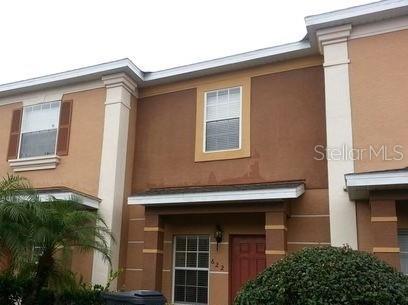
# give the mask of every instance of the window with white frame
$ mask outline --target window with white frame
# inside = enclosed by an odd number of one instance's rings
[[[398,232],[398,236],[400,251],[400,256],[401,270],[404,274],[408,274],[408,230],[401,230]]]
[[[209,265],[209,237],[201,235],[187,235],[183,236],[175,236],[174,259],[174,276],[173,295],[174,303],[201,304],[208,304],[208,287]]]
[[[60,101],[53,101],[55,102],[50,102],[24,107],[23,111],[21,131],[19,158],[24,158],[51,155],[55,155],[59,119],[60,105]]]
[[[204,131],[205,135],[204,140],[204,148],[206,152],[220,151],[225,150],[239,149],[241,145],[241,115],[242,87],[233,87],[235,88],[230,88],[212,91],[205,93],[205,126]]]

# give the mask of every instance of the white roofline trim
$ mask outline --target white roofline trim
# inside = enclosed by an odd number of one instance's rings
[[[39,193],[39,197],[41,201],[45,201],[50,200],[50,197],[54,197],[55,199],[62,200],[70,200],[74,198],[78,199],[80,204],[96,209],[100,208],[99,207],[99,201],[77,193],[69,191],[48,191],[46,192],[41,192]]]
[[[87,67],[6,84],[0,85],[0,96],[9,96],[50,87],[61,86],[68,84],[98,79],[105,75],[117,73],[127,73],[140,87],[160,84],[213,74],[241,69],[263,64],[306,56],[318,53],[318,45],[316,39],[316,33],[318,29],[348,24],[355,25],[370,23],[385,19],[408,15],[408,0],[387,0],[311,16],[305,18],[307,33],[305,39],[295,42],[211,60],[154,72],[145,72],[141,70],[128,58]]]
[[[352,187],[389,186],[394,185],[408,185],[408,169],[406,170],[389,171],[379,172],[366,173],[354,174],[349,174],[345,175],[346,186],[347,188]]]
[[[136,82],[138,86],[145,86],[160,83],[166,81],[174,81],[189,77],[197,77],[214,73],[243,68],[266,62],[272,62],[275,58],[283,54],[290,59],[290,53],[294,58],[307,55],[310,50],[310,43],[305,40],[301,41],[243,53],[239,54],[192,64],[153,72],[144,72],[137,67],[130,59],[122,59],[114,61],[53,74],[20,81],[0,85],[0,96],[9,94],[18,94],[20,89],[39,88],[47,84],[56,84],[61,86],[74,80],[79,81],[94,79],[99,79],[103,76],[115,73],[127,72],[132,79]]]
[[[399,190],[408,190],[408,168],[395,170],[373,172],[349,174],[345,175],[345,188],[348,193],[350,200],[364,200],[369,199],[370,191]]]
[[[237,201],[272,200],[278,200],[296,198],[300,197],[305,191],[304,183],[294,186],[285,186],[267,189],[245,190],[230,191],[208,192],[186,193],[173,194],[139,195],[128,197],[128,204],[149,205],[189,204],[200,203],[230,202]]]
[[[158,71],[145,73],[144,81],[146,82],[188,73],[192,73],[219,67],[223,66],[240,64],[246,62],[252,61],[288,53],[302,51],[310,49],[310,43],[306,40],[301,40],[301,41],[289,43],[267,48],[247,52],[238,54],[215,59],[182,66]]]
[[[380,12],[389,10],[398,9],[408,5],[408,0],[389,0],[387,1],[380,1],[347,8],[338,10],[310,16],[305,17],[305,23],[307,27],[327,23],[331,23],[345,19],[353,18],[361,16]]]
[[[123,69],[129,69],[133,73],[133,77],[136,78],[143,79],[143,72],[127,58],[114,61],[85,67],[62,72],[29,79],[0,85],[0,93],[9,91],[12,92],[18,90],[18,89],[35,87],[47,84],[54,83],[64,85],[63,82],[74,79],[87,79],[87,77],[94,78],[93,76],[98,75],[98,79],[103,75],[114,73]]]

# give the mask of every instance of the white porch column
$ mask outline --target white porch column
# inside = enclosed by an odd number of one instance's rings
[[[113,271],[118,271],[122,213],[124,198],[126,159],[128,140],[129,118],[129,110],[131,106],[131,96],[136,94],[136,84],[124,73],[119,74],[111,75],[102,78],[106,87],[105,116],[103,138],[101,162],[98,197],[102,200],[100,204],[99,211],[114,235],[116,242],[111,244]],[[110,270],[109,266],[103,259],[101,255],[95,252],[93,262],[92,283],[105,285],[108,279]],[[116,289],[116,282],[112,284],[111,288]]]
[[[317,31],[317,35],[320,50],[324,57],[325,91],[327,149],[342,149],[346,146],[348,150],[353,148],[350,92],[349,83],[349,71],[348,40],[351,30],[351,24]],[[344,190],[345,181],[344,174],[354,172],[354,163],[353,159],[347,160],[347,156],[342,157],[342,160],[333,160],[328,154],[328,174],[330,221],[331,243],[334,246],[341,246],[347,244],[357,250],[357,231],[355,203],[350,201],[347,194]]]

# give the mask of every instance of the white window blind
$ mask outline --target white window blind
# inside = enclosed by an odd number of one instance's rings
[[[234,88],[222,89],[205,93],[206,106],[205,113],[205,151],[216,151],[234,149],[238,149],[240,146],[240,130],[242,90],[240,86]]]
[[[209,262],[209,237],[200,235],[187,235],[185,236],[175,236],[175,243],[174,280],[174,303],[200,304],[208,304],[208,284]]]
[[[401,230],[400,232],[399,230],[398,236],[400,251],[401,270],[404,274],[408,274],[408,230]]]
[[[22,121],[21,131],[20,158],[49,155],[55,154],[56,139],[57,135],[59,119],[60,101],[45,103],[24,107]]]

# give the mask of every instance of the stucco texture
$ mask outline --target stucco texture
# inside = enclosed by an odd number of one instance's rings
[[[251,132],[251,157],[233,160],[194,162],[196,111],[196,89],[191,89],[142,98],[138,103],[135,160],[134,170],[133,191],[138,192],[153,188],[256,183],[293,180],[305,180],[308,188],[327,188],[327,166],[325,161],[315,161],[314,146],[326,144],[323,70],[321,66],[306,68],[258,76],[251,78],[251,112],[250,116]]]
[[[65,100],[73,100],[73,104],[69,150],[68,156],[61,156],[61,160],[56,169],[24,172],[18,174],[28,178],[34,187],[38,188],[61,187],[66,187],[91,195],[98,196],[99,175],[103,130],[104,120],[104,114],[105,88],[85,91],[67,94],[62,98]],[[0,107],[0,150],[0,156],[4,156],[0,161],[0,178],[12,172],[6,157],[7,153],[10,131],[12,110],[23,106],[17,100],[16,103],[3,106]]]
[[[352,114],[352,125],[354,148],[368,149],[371,144],[377,150],[383,147],[388,150],[388,158],[399,157],[393,150],[396,145],[401,145],[404,156],[403,160],[385,160],[383,153],[376,157],[373,154],[371,160],[367,152],[361,159],[355,161],[355,172],[400,168],[408,166],[408,138],[406,134],[408,123],[406,116],[408,112],[408,92],[407,88],[408,80],[408,63],[407,59],[408,41],[408,29],[395,32],[355,39],[349,41],[350,70],[350,83]]]

